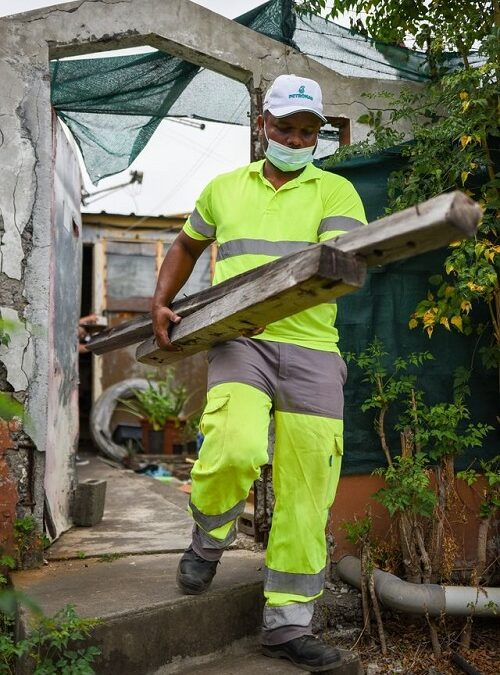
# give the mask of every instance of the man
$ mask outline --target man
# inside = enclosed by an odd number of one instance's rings
[[[339,651],[312,637],[311,624],[315,599],[322,594],[326,558],[325,527],[339,477],[342,452],[343,386],[347,370],[337,348],[338,335],[334,325],[337,305],[328,302],[266,326],[260,334],[216,345],[208,354],[209,367],[207,404],[200,424],[205,439],[193,470],[190,508],[195,522],[192,543],[180,561],[177,578],[180,589],[187,594],[201,593],[209,587],[224,549],[236,538],[235,521],[244,509],[246,497],[267,458],[269,416],[274,414],[275,430],[273,477],[276,500],[266,557],[264,614],[262,637],[263,652],[268,656],[287,658],[299,667],[312,672],[328,670],[341,665]],[[278,76],[267,93],[258,125],[266,158],[214,179],[203,191],[194,210],[163,262],[153,302],[153,327],[159,347],[175,349],[168,340],[168,325],[182,320],[167,307],[188,278],[199,255],[214,240],[218,245],[214,284],[366,223],[362,204],[352,185],[342,177],[319,170],[311,164],[321,124],[325,123],[320,86],[315,81],[293,75]]]

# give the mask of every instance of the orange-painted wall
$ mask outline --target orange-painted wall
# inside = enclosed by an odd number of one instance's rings
[[[346,554],[356,554],[356,548],[346,540],[345,532],[340,528],[341,522],[354,520],[354,516],[363,517],[370,508],[373,521],[373,536],[375,540],[386,541],[396,537],[395,527],[391,532],[391,524],[388,512],[380,503],[373,499],[372,495],[384,485],[383,478],[376,476],[363,475],[359,476],[343,476],[340,480],[334,504],[331,511],[330,528],[334,535],[336,546],[334,553],[335,561]],[[450,525],[459,546],[456,557],[459,565],[465,561],[471,562],[475,559],[479,521],[478,513],[484,479],[480,478],[474,488],[470,488],[461,480],[456,480],[457,497],[451,511],[452,515]],[[493,545],[495,530],[498,538],[499,520],[490,527],[490,545]]]
[[[0,553],[12,555],[14,552],[14,525],[16,518],[16,507],[18,500],[17,484],[15,478],[12,474],[7,459],[7,452],[16,448],[15,442],[12,438],[12,432],[20,430],[17,422],[9,422],[0,419]]]

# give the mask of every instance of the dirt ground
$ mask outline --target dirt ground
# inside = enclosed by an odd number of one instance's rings
[[[474,620],[470,650],[462,650],[459,643],[465,620],[455,618],[442,620],[439,625],[439,637],[443,653],[441,658],[437,659],[433,656],[426,619],[422,617],[414,618],[399,616],[384,620],[388,655],[382,657],[378,639],[366,640],[359,630],[345,638],[334,632],[322,634],[325,640],[341,648],[355,649],[360,655],[366,675],[460,675],[467,672],[477,675],[500,675],[500,621],[496,619],[491,621]],[[453,652],[460,654],[476,670],[464,670],[452,662]],[[376,635],[376,627],[372,626],[372,635]]]

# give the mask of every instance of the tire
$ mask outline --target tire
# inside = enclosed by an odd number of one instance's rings
[[[134,394],[134,390],[145,390],[149,385],[148,380],[140,378],[130,378],[117,383],[106,389],[97,400],[91,410],[90,417],[90,430],[94,442],[102,453],[106,456],[116,461],[120,462],[127,456],[127,452],[126,448],[116,443],[112,440],[111,430],[110,426],[112,417],[119,402],[118,399],[127,398],[131,398]]]

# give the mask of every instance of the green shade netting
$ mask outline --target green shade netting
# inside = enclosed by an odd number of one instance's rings
[[[395,79],[422,82],[430,81],[430,67],[426,54],[419,51],[381,43],[318,16],[313,15],[309,17],[298,15],[296,29],[293,37],[300,51],[320,62],[327,67],[345,76],[384,79]],[[451,52],[445,55],[442,67],[450,71],[463,67],[463,61],[458,54]],[[468,57],[471,65],[477,65],[483,61],[475,52]]]
[[[89,176],[93,182],[126,169],[143,149],[160,123],[167,115],[184,116],[196,116],[225,122],[248,123],[247,112],[249,97],[245,85],[202,69],[179,58],[156,51],[146,54],[54,61],[50,63],[52,105],[71,131],[81,151]],[[291,10],[291,0],[274,0],[234,20],[273,39],[290,44],[294,26],[294,16]],[[182,95],[195,76],[208,72],[210,77],[202,77],[190,94]],[[236,109],[236,118],[231,119],[231,101],[241,102],[242,96],[245,102],[244,110]]]
[[[376,336],[382,340],[389,355],[389,362],[415,351],[429,351],[435,356],[419,372],[418,387],[426,391],[426,403],[452,402],[453,376],[456,367],[474,364],[471,386],[472,395],[467,401],[473,422],[487,423],[496,428],[487,437],[481,450],[472,449],[457,461],[458,469],[465,468],[478,457],[489,459],[498,454],[500,443],[500,428],[496,421],[499,408],[499,399],[496,370],[483,370],[477,352],[477,336],[467,336],[437,328],[430,340],[421,328],[409,330],[408,321],[417,304],[428,294],[430,276],[442,273],[444,260],[450,250],[446,248],[409,259],[371,269],[363,289],[353,294],[338,299],[339,312],[337,322],[339,328],[341,352],[361,353]],[[348,379],[345,388],[345,450],[343,468],[344,474],[365,474],[380,466],[385,466],[385,458],[373,426],[373,411],[361,412],[361,405],[370,393],[369,385],[363,381],[363,374],[354,364],[350,364]],[[387,202],[387,180],[390,173],[403,167],[406,163],[397,147],[377,155],[351,160],[335,166],[332,171],[344,176],[355,185],[363,200],[369,222],[382,216]],[[387,424],[391,448],[395,454],[400,454],[399,432],[394,432],[395,415],[390,415]],[[488,321],[487,308],[473,306],[474,322]]]
[[[249,125],[249,96],[245,85],[162,52],[153,52],[145,54],[55,61],[51,63],[52,103],[58,114],[71,130],[80,149],[91,180],[95,183],[102,178],[122,171],[128,167],[145,146],[163,118],[170,116],[183,117],[191,116],[220,122]],[[272,0],[236,19],[238,23],[296,48],[335,71],[348,76],[421,81],[428,79],[428,65],[424,54],[379,43],[316,16],[295,17],[291,0]],[[460,61],[455,54],[447,56],[449,68],[460,67]],[[471,64],[477,63],[477,55],[471,55]]]

